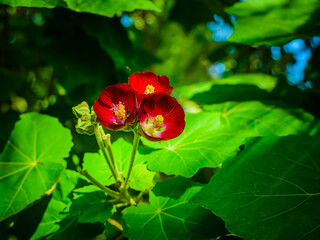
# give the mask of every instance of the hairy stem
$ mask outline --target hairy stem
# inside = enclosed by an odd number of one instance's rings
[[[126,191],[127,189],[128,182],[130,177],[133,166],[134,161],[136,153],[140,138],[140,134],[135,132],[134,131],[134,136],[133,147],[131,155],[130,163],[126,178],[124,183],[121,187],[121,189]]]
[[[97,141],[98,145],[101,150],[106,161],[109,167],[112,174],[116,181],[118,181],[114,168],[110,161],[106,152],[105,149],[102,138],[101,133],[99,130],[99,124],[98,124],[94,127],[94,131]]]
[[[121,176],[116,163],[114,157],[111,146],[110,134],[105,134],[104,130],[103,130],[102,126],[99,126],[99,130],[100,130],[105,147],[107,148],[108,154],[110,158],[112,164],[114,168],[115,173],[118,181],[122,182],[123,180]]]

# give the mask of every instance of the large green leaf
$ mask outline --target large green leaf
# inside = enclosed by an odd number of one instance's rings
[[[67,157],[73,144],[71,135],[69,130],[65,128],[59,123],[57,119],[49,116],[35,113],[21,115],[21,120],[17,122],[4,150],[0,156],[0,191],[2,195],[0,202],[0,219],[6,218],[20,211],[29,204],[38,199],[56,183],[66,166],[66,162],[62,159]]]
[[[91,175],[100,182],[105,185],[109,185],[116,183],[100,150],[98,153],[86,153],[84,157],[83,169],[88,171],[90,175]],[[153,180],[155,173],[148,171],[145,164],[145,159],[137,152],[135,159],[134,165],[130,179],[129,184],[131,188],[139,191],[143,191],[153,186]],[[125,177],[129,166],[131,153],[132,149],[132,145],[125,141],[124,139],[120,138],[112,144],[112,148],[115,160],[119,170],[120,174]]]
[[[66,169],[61,176],[61,178],[57,185],[52,194],[52,198],[49,203],[40,223],[31,238],[31,240],[38,239],[42,237],[46,236],[55,232],[60,228],[58,223],[68,215],[62,212],[67,208],[67,204],[71,202],[71,200],[68,196],[72,191],[75,187],[78,181],[80,174],[72,170]]]
[[[199,168],[208,167],[217,167],[226,160],[234,157],[239,147],[243,142],[246,137],[253,136],[278,135],[281,136],[306,132],[309,130],[314,119],[312,115],[304,112],[300,109],[282,109],[262,104],[263,103],[252,101],[254,102],[230,102],[209,106],[205,106],[205,110],[210,110],[211,112],[186,115],[186,127],[183,133],[178,138],[160,143],[156,142],[150,142],[143,138],[143,143],[148,146],[157,149],[144,157],[147,159],[148,168],[152,171],[161,171],[167,174],[181,175],[187,177],[193,176]]]
[[[319,12],[320,10],[320,2],[317,0],[266,0],[262,1],[258,0],[249,0],[236,3],[235,5],[227,9],[229,13],[238,16],[237,23],[234,27],[234,34],[227,40],[229,41],[257,46],[266,44],[269,45],[281,45],[297,38],[309,38],[319,34],[320,24]]]
[[[152,171],[161,171],[169,175],[171,174],[180,175],[187,177],[192,177],[201,167],[217,167],[224,161],[235,156],[238,148],[242,143],[243,137],[239,135],[235,135],[226,130],[222,130],[220,127],[220,113],[200,113],[196,114],[186,114],[186,127],[183,133],[175,139],[169,141],[165,141],[160,143],[156,142],[150,142],[145,139],[142,140],[145,145],[152,147],[158,150],[144,156],[147,160],[148,168]]]
[[[42,8],[40,7],[52,8],[56,7],[61,0],[21,0],[17,1],[13,0],[0,0],[0,4],[4,4],[9,5],[13,7],[23,6],[24,7],[37,7]]]
[[[70,214],[79,214],[78,222],[83,223],[87,223],[87,222],[91,223],[98,222],[105,223],[110,216],[112,215],[113,211],[113,205],[107,201],[105,192],[100,191],[96,191],[94,192],[86,193],[80,196],[73,200],[70,209]]]
[[[204,187],[202,191],[191,200],[209,209],[226,221],[227,229],[245,239],[274,240],[285,239],[320,239],[320,164],[319,160],[320,152],[320,134],[310,137],[306,136],[268,137],[249,139],[245,146],[245,150],[236,159],[224,163],[221,169],[213,177],[208,185]]]
[[[125,0],[97,0],[93,1],[73,0],[64,0],[67,4],[69,8],[75,11],[80,12],[86,12],[100,15],[108,17],[113,17],[117,13],[125,11],[129,12],[133,11],[137,9],[146,10],[151,10],[159,12],[159,8],[152,2],[148,0],[137,0],[129,2]]]
[[[147,240],[156,239],[206,239],[216,237],[226,233],[223,222],[209,211],[198,206],[188,203],[190,199],[201,190],[202,185],[180,177],[176,177],[157,184],[154,189],[150,192],[150,204],[145,203],[127,208],[123,210],[124,228],[123,234],[132,239],[143,239]]]
[[[222,127],[226,128],[239,133],[247,137],[252,136],[260,136],[273,135],[284,136],[292,134],[297,134],[307,132],[310,128],[315,118],[310,114],[305,112],[301,109],[287,108],[281,108],[270,105],[266,105],[256,101],[250,101],[248,102],[228,102],[220,104],[203,106],[205,110],[207,110],[220,113],[220,119]]]

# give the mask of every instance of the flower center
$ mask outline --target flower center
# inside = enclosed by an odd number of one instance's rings
[[[165,125],[164,127],[164,119],[162,115],[158,115],[154,118],[149,119],[151,118],[148,117],[144,123],[142,123],[141,127],[146,134],[153,137],[160,137],[163,131],[166,127]]]
[[[126,112],[125,105],[121,102],[117,103],[119,104],[114,104],[112,110],[113,111],[115,115],[118,120],[122,121],[126,119]]]
[[[154,120],[153,125],[154,128],[159,128],[163,127],[163,123],[164,119],[162,115],[157,115]]]
[[[153,94],[154,92],[155,87],[154,87],[151,85],[147,85],[147,86],[144,93],[144,94],[148,95],[146,94]]]

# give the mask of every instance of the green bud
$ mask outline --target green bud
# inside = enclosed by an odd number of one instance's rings
[[[74,114],[77,118],[81,118],[84,115],[90,115],[90,110],[88,105],[84,100],[82,103],[77,105],[78,106],[73,107],[72,110]]]
[[[79,118],[77,123],[75,127],[77,132],[81,134],[93,135],[94,133],[94,126],[91,122],[91,121],[84,120],[86,121],[84,121],[80,118]]]
[[[78,118],[77,123],[75,127],[77,132],[81,134],[93,135],[94,133],[94,125],[96,122],[96,116],[94,112],[90,110],[89,105],[85,102],[83,102],[72,108],[73,114]]]

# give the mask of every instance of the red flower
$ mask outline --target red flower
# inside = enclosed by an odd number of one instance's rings
[[[100,95],[98,99],[94,102],[93,107],[94,111],[97,116],[98,121],[104,126],[112,130],[118,130],[122,129],[126,127],[126,125],[135,123],[137,120],[136,97],[135,94],[129,85],[125,83],[120,83],[115,85],[105,88]]]
[[[161,75],[157,76],[152,72],[141,72],[143,73],[138,73],[132,74],[129,78],[129,84],[136,93],[138,101],[138,103],[140,103],[142,99],[146,97],[151,94],[161,93],[165,94],[170,95],[173,89],[170,85],[170,83],[168,77]]]
[[[146,138],[151,141],[157,141],[168,140],[174,138],[178,136],[183,132],[185,125],[185,114],[181,106],[176,99],[167,95],[159,94],[154,94],[150,96],[143,99],[141,103],[140,110],[140,131],[142,135]]]

